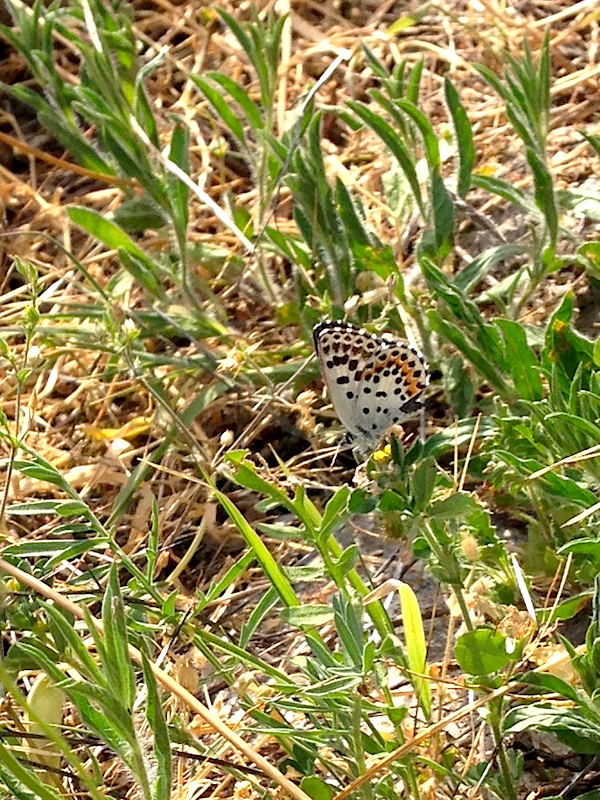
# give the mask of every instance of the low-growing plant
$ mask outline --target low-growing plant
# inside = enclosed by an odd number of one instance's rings
[[[195,183],[191,127],[182,116],[160,114],[150,101],[150,79],[166,54],[142,55],[128,5],[81,2],[24,5],[9,3],[14,25],[0,30],[29,68],[33,81],[1,86],[8,95],[34,109],[39,122],[93,180],[119,185],[124,193],[110,217],[78,203],[67,208],[68,219],[116,257],[106,280],[99,281],[87,262],[53,239],[51,244],[77,271],[77,300],[43,296],[52,270],[16,259],[21,302],[0,337],[2,364],[14,385],[14,411],[0,415],[0,436],[8,479],[2,503],[3,532],[24,523],[2,550],[4,560],[45,583],[61,580],[89,606],[102,599],[105,636],[2,580],[2,628],[10,647],[0,669],[15,715],[37,723],[46,743],[41,764],[29,764],[16,748],[14,731],[0,731],[0,769],[9,792],[20,798],[63,796],[63,779],[51,768],[63,758],[73,785],[98,798],[104,790],[96,746],[110,750],[126,768],[129,782],[146,798],[170,797],[172,747],[181,743],[217,760],[225,744],[197,740],[177,717],[167,725],[149,662],[157,657],[166,630],[175,643],[196,649],[215,674],[245,714],[246,733],[276,741],[281,766],[295,770],[303,791],[318,800],[349,792],[369,798],[422,797],[431,791],[485,790],[490,798],[517,798],[525,761],[508,738],[526,728],[554,731],[577,752],[596,755],[598,614],[597,462],[593,459],[600,432],[599,347],[575,329],[573,295],[566,291],[542,322],[522,321],[545,281],[566,265],[598,282],[600,243],[580,241],[561,226],[560,211],[574,208],[592,218],[599,208],[589,197],[556,190],[548,156],[551,52],[548,35],[535,58],[528,46],[499,76],[484,65],[477,70],[504,103],[510,129],[522,144],[528,191],[477,164],[475,130],[454,80],[443,78],[448,131],[426,109],[423,59],[388,66],[366,45],[353,56],[376,85],[346,103],[319,107],[317,93],[332,73],[326,69],[299,100],[294,119],[282,130],[276,112],[286,18],[268,15],[242,22],[226,11],[206,12],[206,25],[223,25],[244,54],[243,76],[237,80],[218,70],[187,76],[205,103],[198,112],[216,134],[210,154],[215,170],[242,163],[255,200],[248,206],[232,196],[223,209]],[[287,463],[273,442],[268,457],[229,447],[228,412],[241,394],[257,391],[251,411],[268,416],[276,400],[290,413],[311,414],[296,394],[316,378],[316,367],[304,365],[311,326],[322,317],[348,314],[372,330],[418,328],[433,369],[430,404],[446,415],[434,435],[377,450],[356,476],[360,486],[330,488],[333,473],[320,465],[316,480]],[[28,434],[46,421],[37,412],[37,376],[59,364],[60,355],[89,352],[109,400],[116,377],[149,400],[143,429],[159,429],[123,466],[123,482],[107,501],[78,490]],[[398,621],[356,541],[341,545],[338,533],[365,512],[374,512],[377,529],[405,539],[450,600],[450,632],[461,621],[459,636],[448,642],[441,676],[427,654],[428,639],[415,592],[400,581]],[[166,583],[161,572],[164,531],[152,480],[170,455],[182,457],[201,498],[193,542]],[[374,138],[393,164],[382,178],[383,223],[376,227],[362,195],[339,176],[331,179],[322,136],[332,118],[342,131]],[[216,504],[240,537],[242,551],[182,609],[174,583],[188,567]],[[528,670],[533,638],[552,639],[552,626],[583,611],[593,595],[593,618],[582,650],[562,639],[582,686]],[[489,761],[472,767],[442,731],[449,704],[459,705],[465,687],[477,695],[494,742]],[[63,691],[81,728],[60,734],[37,713],[34,692],[24,695],[21,669],[44,673],[36,690]],[[206,204],[235,238],[233,245],[190,247],[190,210],[196,200]],[[474,207],[484,198],[516,208],[524,223],[511,241]],[[259,580],[238,626],[212,621],[211,608],[224,608],[241,581]],[[461,262],[453,250],[466,220],[495,237],[483,251]],[[122,545],[132,506],[141,494],[150,506],[148,529]],[[75,80],[64,81],[56,56],[56,39],[70,49]],[[273,210],[291,195],[295,229],[275,224]],[[12,502],[8,485],[14,479],[31,481],[33,496]],[[307,561],[288,565],[276,548],[280,541],[299,549]],[[506,699],[520,681],[544,697]],[[263,641],[277,623],[277,664]],[[399,230],[417,219],[410,253]],[[562,584],[546,594],[548,577],[564,569]],[[147,657],[140,670],[129,658],[132,644]],[[239,242],[257,261],[249,266],[235,249]],[[140,723],[143,698],[153,747]],[[510,535],[521,525],[528,536],[523,547]],[[582,132],[592,148],[600,153],[597,135]],[[415,267],[408,282],[398,258]],[[257,794],[266,788],[249,772]],[[443,396],[434,381],[441,368]],[[217,764],[238,776],[236,765]]]

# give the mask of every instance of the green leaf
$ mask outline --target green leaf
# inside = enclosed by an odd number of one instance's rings
[[[558,190],[556,193],[556,200],[560,207],[573,210],[578,217],[585,217],[594,222],[600,222],[600,197],[585,193],[568,190]],[[582,248],[577,251],[580,252]]]
[[[505,362],[508,366],[517,392],[523,399],[534,401],[542,399],[544,393],[537,359],[528,345],[524,327],[515,321],[504,319],[495,319],[494,323],[502,331],[505,347]]]
[[[146,193],[144,195],[127,200],[118,207],[112,215],[112,219],[122,230],[134,233],[141,233],[147,229],[156,230],[167,224],[167,218],[162,210]]]
[[[487,627],[480,627],[459,637],[455,646],[455,656],[461,668],[470,675],[482,676],[497,672],[510,663],[513,659],[506,649],[507,640],[503,635]]]
[[[352,242],[351,247],[355,258],[357,270],[365,271],[369,271],[374,273],[385,280],[393,276],[395,277],[395,292],[398,298],[402,299],[404,290],[402,275],[399,273],[395,255],[391,247],[387,246],[381,247],[365,246]]]
[[[247,648],[252,636],[259,627],[268,614],[270,614],[279,601],[279,597],[277,592],[274,587],[270,587],[262,596],[259,601],[252,610],[246,622],[242,623],[240,630],[239,641],[239,647],[243,648]],[[285,574],[289,574],[288,569]]]
[[[335,789],[324,781],[314,776],[306,776],[301,779],[300,788],[313,800],[331,800],[335,793]]]
[[[156,68],[159,63],[166,57],[166,53],[159,51],[155,56],[144,64],[138,72],[135,78],[135,98],[133,108],[134,115],[138,123],[154,146],[158,148],[160,144],[157,125],[144,85],[144,80],[147,75]]]
[[[340,217],[353,246],[360,245],[367,247],[371,245],[371,240],[349,192],[341,179],[337,178],[335,185],[335,194],[339,209]]]
[[[428,509],[428,514],[432,517],[442,519],[460,520],[466,516],[476,511],[480,511],[481,507],[471,495],[466,493],[457,491],[448,497],[444,499],[431,504]]]
[[[429,457],[424,459],[416,468],[412,478],[411,483],[415,504],[415,511],[420,512],[425,511],[431,499],[436,480],[437,472],[437,466],[434,458]]]
[[[446,397],[457,418],[466,417],[471,411],[474,401],[474,395],[472,379],[462,357],[458,355],[454,355],[449,358],[444,366],[444,380],[443,384]]]
[[[142,668],[147,691],[146,717],[153,734],[153,747],[157,768],[152,789],[152,800],[167,800],[171,797],[172,775],[172,765],[171,748],[168,730],[159,697],[156,680],[148,660],[142,653]]]
[[[25,476],[50,483],[62,489],[66,489],[66,484],[65,480],[58,470],[49,463],[44,461],[37,455],[34,460],[30,461],[15,460],[14,464],[14,468],[18,470]]]
[[[577,752],[588,754],[595,754],[600,753],[600,724],[595,720],[591,719],[576,709],[563,709],[539,703],[526,706],[512,710],[506,716],[504,722],[504,732],[509,733],[516,733],[530,729],[550,730]]]
[[[580,538],[568,542],[557,549],[557,554],[562,555],[569,552],[590,555],[596,557],[600,557],[600,539]]]
[[[270,552],[259,537],[227,495],[220,492],[213,488],[216,497],[248,545],[253,551],[264,572],[277,591],[284,605],[294,607],[298,605],[298,599],[292,587]]]
[[[476,159],[472,128],[464,108],[460,101],[458,93],[450,80],[446,77],[444,81],[445,98],[452,119],[459,158],[459,166],[457,180],[457,191],[461,199],[465,197],[471,185],[471,177]]]
[[[234,478],[237,483],[242,486],[274,500],[289,510],[292,510],[291,505],[291,500],[284,491],[260,477],[256,472],[252,464],[246,460],[247,451],[233,451],[227,454],[227,461],[235,466]]]
[[[377,505],[377,499],[375,496],[368,494],[362,489],[354,489],[351,494],[348,507],[350,512],[353,514],[359,514],[368,513],[373,510]]]
[[[500,245],[484,250],[478,255],[465,267],[454,276],[454,282],[458,288],[464,292],[468,292],[472,288],[496,265],[517,255],[521,255],[525,253],[525,248],[519,245]]]
[[[581,364],[587,367],[593,362],[593,343],[574,330],[570,324],[572,317],[574,300],[572,291],[568,291],[564,295],[559,306],[550,317],[546,328],[544,348],[542,354],[542,364],[549,372],[553,369],[559,370],[558,379],[561,385],[561,390],[564,395],[568,396],[576,372]]]
[[[24,558],[34,557],[39,558],[49,557],[45,569],[50,570],[54,566],[62,561],[67,561],[75,557],[99,547],[107,548],[109,544],[105,538],[91,537],[77,540],[69,539],[48,539],[32,541],[25,541],[4,547],[2,551],[3,556],[9,555]]]
[[[423,140],[426,160],[431,172],[438,173],[441,166],[441,160],[438,139],[431,123],[422,111],[411,101],[402,99],[397,99],[396,104],[402,111],[408,115],[415,124],[419,131]]]
[[[548,472],[536,479],[543,485],[546,491],[573,502],[580,506],[587,507],[595,504],[597,498],[591,491],[582,486],[579,482],[555,472]],[[511,452],[499,449],[494,453],[497,458],[511,465],[524,478],[541,469],[544,465],[538,460],[531,458],[522,458]]]
[[[71,516],[83,514],[88,510],[84,504],[76,501],[66,500],[43,500],[10,505],[6,510],[8,514],[19,516],[25,516],[41,514],[55,513],[61,516]]]
[[[431,193],[435,250],[437,258],[443,259],[450,251],[454,227],[454,204],[440,174],[436,171],[431,174]]]
[[[445,303],[456,318],[467,330],[472,342],[471,347],[476,346],[480,351],[484,362],[489,363],[492,359],[497,365],[502,366],[503,349],[499,332],[491,325],[485,321],[476,305],[437,265],[434,261],[422,252],[419,256],[419,264],[428,286],[443,303]]]
[[[422,75],[424,67],[424,58],[419,58],[409,72],[406,84],[405,98],[416,107],[418,104]],[[417,21],[427,14],[427,9],[423,6],[415,13],[413,21]]]
[[[376,114],[364,105],[356,102],[347,103],[357,116],[370,127],[382,140],[396,159],[405,174],[411,188],[415,200],[423,217],[426,216],[425,208],[416,171],[413,160],[406,147],[394,130],[382,117]]]
[[[146,257],[140,258],[137,254],[131,253],[120,247],[117,251],[120,261],[141,287],[143,287],[151,297],[156,298],[164,299],[164,292],[160,282],[155,274],[155,270],[154,266]]]
[[[370,68],[374,75],[382,79],[388,79],[390,75],[389,71],[384,65],[364,43],[365,42],[361,40],[359,44],[365,56]]]
[[[303,540],[305,537],[305,531],[301,528],[295,526],[266,523],[257,523],[256,528],[262,533],[264,533],[273,538],[282,540],[299,541]]]
[[[478,64],[473,64],[473,68],[483,76],[502,99],[508,102],[511,98],[508,91],[498,76],[488,67]]]
[[[335,493],[328,502],[324,510],[320,526],[317,531],[317,535],[324,538],[330,534],[333,530],[344,522],[348,515],[348,502],[350,495],[350,488],[347,486],[341,486]]]
[[[380,496],[378,504],[378,509],[385,512],[390,511],[399,511],[407,509],[407,502],[402,496],[392,489],[386,489]]]
[[[210,83],[199,76],[191,74],[188,76],[196,85],[211,105],[217,116],[243,147],[246,147],[246,138],[244,128],[237,116],[233,112],[229,104],[218,90],[215,89]]]
[[[362,669],[365,640],[362,615],[358,608],[355,608],[351,602],[344,600],[342,596],[336,595],[332,601],[334,616],[335,626],[342,645],[342,650],[352,663],[357,671]]]
[[[110,570],[108,586],[103,599],[102,610],[103,633],[105,652],[103,662],[103,667],[115,697],[124,708],[132,709],[135,692],[135,675],[128,649],[127,625],[124,606],[118,581],[116,565],[114,563]]]
[[[475,174],[472,177],[472,184],[476,187],[497,195],[521,208],[528,213],[533,215],[539,218],[540,213],[538,208],[526,194],[519,189],[508,183],[500,179],[494,177]]]
[[[588,242],[580,246],[577,251],[578,256],[583,259],[583,261],[593,277],[597,279],[600,278],[600,241],[594,241],[592,242]]]
[[[116,250],[124,262],[128,267],[136,267],[134,276],[147,291],[154,295],[163,296],[162,288],[155,274],[155,265],[146,255],[125,233],[122,229],[102,215],[91,209],[74,205],[67,209],[68,216],[74,223],[107,246]],[[124,258],[123,253],[130,258]]]
[[[527,160],[534,176],[536,204],[542,212],[546,221],[548,228],[552,245],[556,243],[558,236],[558,215],[554,193],[553,181],[551,176],[545,163],[533,149],[527,149]]]
[[[455,346],[478,371],[493,386],[504,396],[510,395],[508,387],[500,373],[496,370],[495,365],[480,347],[473,344],[455,323],[447,321],[441,314],[431,308],[428,312],[428,318],[431,329],[438,333]]]
[[[590,590],[586,592],[582,592],[561,602],[555,607],[541,609],[537,611],[537,619],[547,624],[560,620],[572,619],[579,613],[585,609],[588,605],[593,594]],[[600,556],[600,551],[594,554],[596,557]],[[564,548],[560,548],[557,552],[560,553]]]
[[[38,776],[34,770],[24,765],[12,754],[11,749],[6,747],[0,740],[0,772],[5,786],[17,800],[60,800],[64,796],[58,793]]]
[[[357,545],[352,544],[347,547],[337,559],[335,563],[335,566],[339,573],[340,578],[344,578],[354,567],[359,558],[360,553]]]
[[[185,237],[188,225],[189,209],[189,187],[173,173],[169,171],[166,178],[168,195],[174,218],[178,237]],[[169,159],[175,164],[188,176],[190,168],[189,157],[189,133],[188,128],[182,125],[176,125],[172,132],[169,151]]]
[[[317,627],[328,623],[332,621],[334,616],[333,609],[328,605],[306,604],[287,607],[282,610],[282,618],[291,625],[298,627],[312,626]]]
[[[580,705],[581,697],[578,692],[571,684],[559,677],[548,673],[540,673],[530,672],[519,678],[520,682],[546,691],[553,694],[557,694]]]
[[[84,678],[106,688],[106,678],[98,667],[96,659],[92,656],[75,628],[72,617],[59,609],[55,605],[47,604],[46,612],[70,651],[70,658]]]
[[[131,717],[120,704],[112,691],[100,685],[81,680],[76,681],[66,677],[63,672],[50,661],[42,650],[32,643],[23,640],[18,643],[17,647],[36,660],[42,667],[61,687],[75,705],[82,720],[96,735],[127,762],[131,762],[131,745],[134,739]]]
[[[243,111],[252,130],[256,132],[265,127],[259,106],[255,102],[251,100],[249,95],[243,87],[238,84],[229,77],[219,72],[210,71],[203,74],[220,85],[227,91]]]
[[[411,675],[410,679],[417,693],[423,712],[428,720],[431,715],[431,696],[430,681],[420,676],[428,673],[426,657],[427,651],[425,635],[422,618],[418,601],[414,592],[408,584],[400,582],[398,589],[400,600],[405,643],[405,650],[409,669],[418,675]]]

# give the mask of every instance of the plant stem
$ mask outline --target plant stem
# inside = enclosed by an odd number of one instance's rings
[[[513,781],[513,777],[507,757],[500,728],[500,723],[503,698],[498,698],[497,700],[490,702],[489,709],[490,713],[489,718],[489,722],[492,732],[502,774],[505,792],[505,800],[517,800],[517,793]]]

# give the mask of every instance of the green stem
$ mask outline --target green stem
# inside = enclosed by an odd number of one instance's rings
[[[468,609],[461,586],[453,587],[454,594],[459,604],[463,618],[464,623],[468,630],[471,631],[473,630],[473,626],[471,618]]]
[[[517,793],[513,781],[513,777],[507,757],[500,728],[500,722],[502,711],[502,705],[503,701],[500,697],[497,701],[490,702],[489,710],[490,712],[489,721],[492,732],[502,774],[505,792],[505,800],[517,800]]]

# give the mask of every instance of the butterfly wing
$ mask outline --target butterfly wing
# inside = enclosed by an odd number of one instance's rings
[[[359,421],[357,426],[365,439],[371,444],[376,445],[391,426],[404,422],[418,414],[424,403],[424,393],[429,381],[428,369],[424,358],[418,351],[399,341],[378,339],[378,350],[365,364],[360,377],[355,416]]]
[[[388,336],[382,337],[373,336],[349,323],[325,321],[314,327],[315,346],[324,379],[332,402],[340,420],[355,438],[373,446],[377,444],[383,435],[390,427],[414,416],[423,406],[423,394],[429,380],[428,369],[424,357],[415,349]]]
[[[321,372],[328,390],[329,396],[340,421],[353,436],[360,435],[356,425],[356,401],[358,390],[354,376],[364,356],[362,342],[357,337],[358,329],[346,323],[326,321],[316,325],[313,331],[316,352],[320,363]]]

